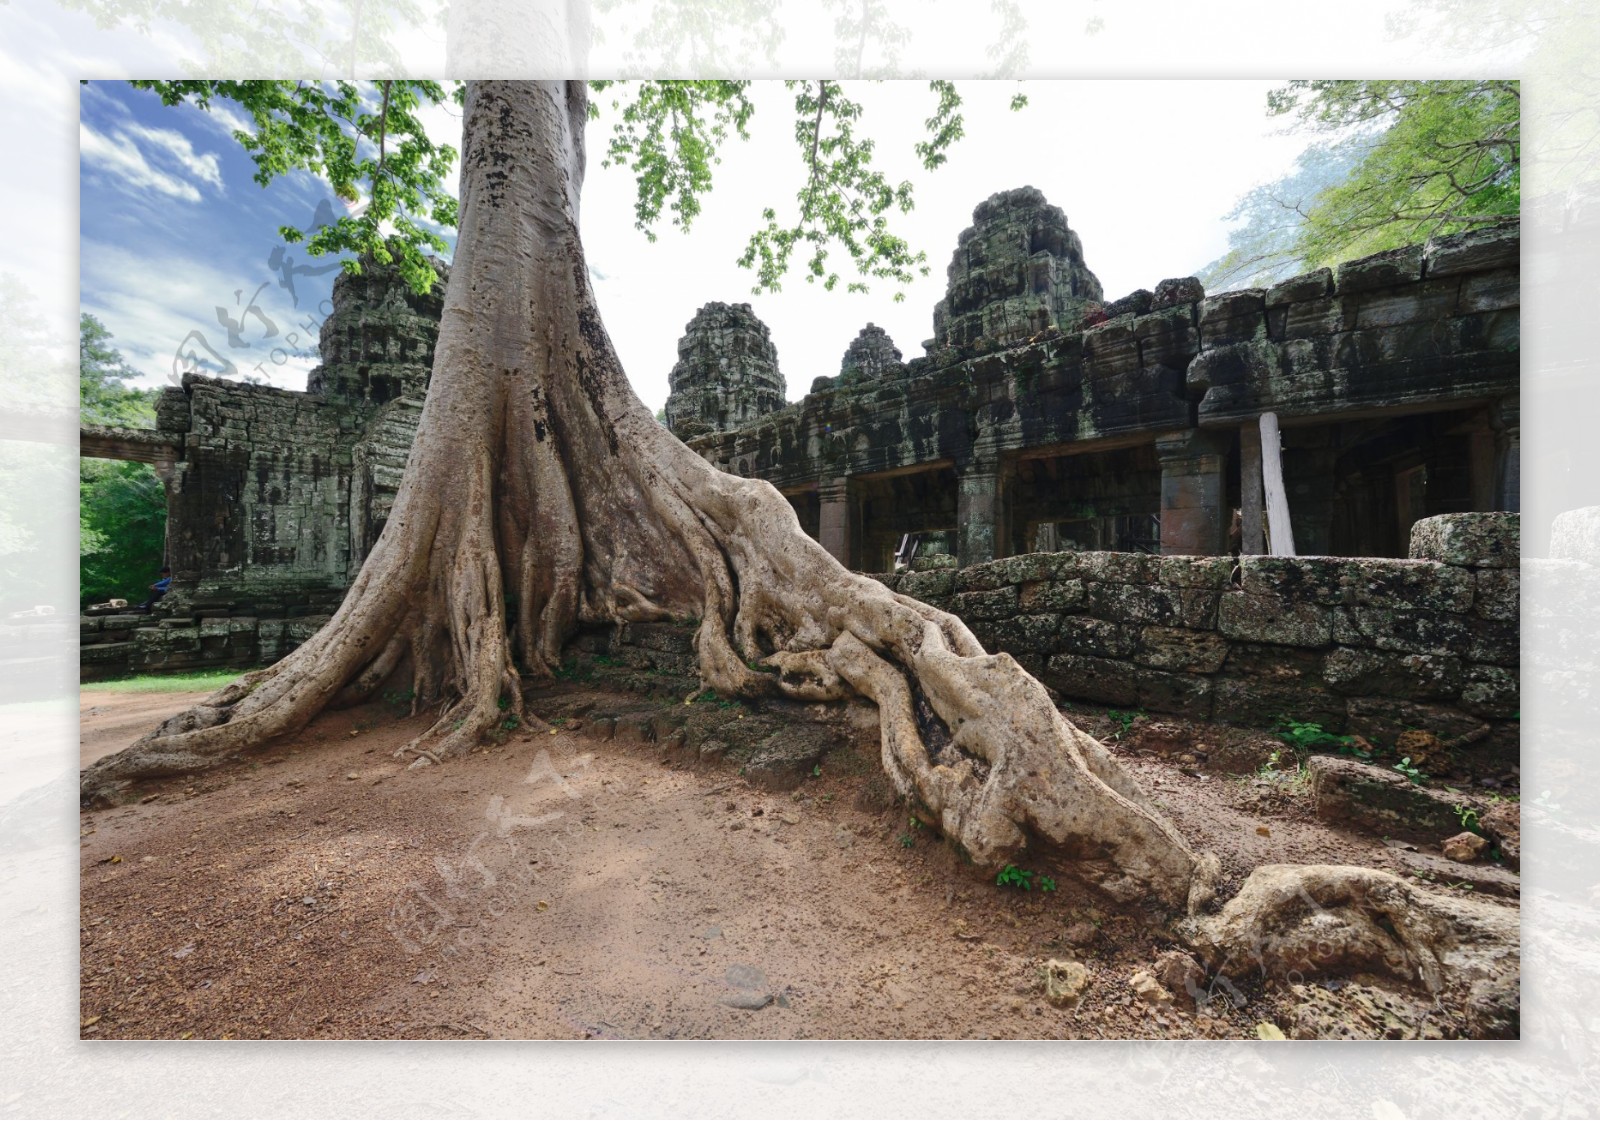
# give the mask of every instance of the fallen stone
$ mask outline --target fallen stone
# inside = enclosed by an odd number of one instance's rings
[[[1514,871],[1520,870],[1520,803],[1503,801],[1492,803],[1482,811],[1479,821],[1482,829],[1494,842],[1507,867]]]
[[[1491,896],[1513,900],[1520,899],[1520,876],[1495,862],[1481,861],[1465,864],[1429,852],[1411,851],[1395,853],[1399,863],[1409,872],[1426,882],[1438,887],[1459,891],[1469,891],[1476,896]]]
[[[1477,860],[1487,848],[1489,844],[1487,839],[1474,833],[1464,831],[1443,841],[1440,848],[1448,859],[1461,863],[1470,863]]]
[[[1356,826],[1379,835],[1431,842],[1440,835],[1459,830],[1461,822],[1456,806],[1474,806],[1470,799],[1417,785],[1397,772],[1343,757],[1333,756],[1312,756],[1307,763],[1315,814],[1323,820]]]
[[[1086,966],[1077,961],[1052,959],[1044,963],[1042,969],[1042,986],[1046,997],[1051,1003],[1065,1007],[1077,1007],[1087,986],[1089,975]]]
[[[753,1011],[762,1009],[773,1003],[776,997],[764,972],[756,966],[736,962],[727,969],[724,982],[735,991],[721,999],[720,1003],[736,1009]]]
[[[1192,955],[1180,950],[1171,950],[1158,955],[1153,973],[1156,980],[1175,997],[1178,1002],[1190,1008],[1194,1008],[1209,1001],[1206,971]]]
[[[1135,995],[1144,1002],[1158,1008],[1165,1008],[1174,1004],[1174,996],[1148,971],[1141,970],[1133,974],[1129,981]]]

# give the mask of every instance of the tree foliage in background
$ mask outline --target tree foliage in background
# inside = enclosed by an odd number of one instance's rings
[[[116,597],[140,601],[160,568],[164,548],[166,508],[164,488],[149,464],[90,459],[80,459],[80,604],[88,604]],[[82,315],[80,321],[80,418],[83,423],[127,427],[153,427],[155,390],[136,390],[124,384],[136,374],[111,343],[112,335],[94,316]]]
[[[446,86],[433,81],[387,80],[374,83],[336,82],[179,80],[132,82],[135,87],[153,91],[169,106],[188,101],[205,110],[213,99],[231,102],[249,114],[254,131],[236,130],[234,137],[256,162],[256,182],[264,186],[288,171],[301,170],[326,178],[339,198],[355,203],[364,189],[369,193],[369,205],[358,215],[346,214],[317,230],[305,245],[312,255],[353,252],[343,267],[359,273],[361,255],[370,253],[380,264],[393,264],[417,292],[427,292],[437,275],[425,257],[449,248],[440,232],[457,226],[456,203],[444,185],[458,155],[453,147],[432,142],[418,114],[425,107],[446,101]],[[302,241],[304,231],[286,225],[278,231],[290,243]]]
[[[156,580],[163,559],[167,505],[163,485],[148,464],[103,460],[83,459],[80,468],[80,604],[87,605],[118,597],[137,603],[146,598],[148,586]]]
[[[1347,178],[1372,146],[1369,138],[1356,137],[1329,144],[1314,144],[1299,155],[1293,171],[1278,181],[1257,186],[1244,195],[1225,218],[1235,224],[1228,234],[1229,251],[1196,273],[1210,292],[1253,287],[1265,287],[1309,270],[1300,244],[1305,212],[1319,194]]]
[[[1230,234],[1230,252],[1203,270],[1203,278],[1217,288],[1267,283],[1295,273],[1450,233],[1516,219],[1520,211],[1520,92],[1516,81],[1318,80],[1292,82],[1268,93],[1268,114],[1293,119],[1296,127],[1331,137],[1304,152],[1291,175],[1248,193],[1229,216],[1244,223]]]
[[[129,387],[125,382],[139,375],[111,344],[112,334],[95,316],[85,314],[80,317],[80,421],[85,424],[125,427],[154,427],[156,390],[140,390]]]

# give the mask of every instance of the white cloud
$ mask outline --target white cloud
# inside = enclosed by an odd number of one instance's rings
[[[192,176],[216,187],[219,193],[224,191],[218,156],[211,154],[197,154],[189,139],[179,132],[169,129],[154,129],[139,125],[132,125],[126,130],[127,134],[152,144],[162,150]]]
[[[117,179],[126,187],[147,190],[191,202],[199,202],[202,197],[198,189],[186,180],[152,167],[139,147],[122,132],[111,137],[101,134],[85,123],[80,123],[80,156],[85,163],[99,168]]]
[[[208,265],[199,259],[174,253],[159,257],[88,240],[81,246],[82,310],[98,317],[114,335],[114,344],[141,375],[136,384],[146,388],[173,383],[175,368],[181,373],[185,363],[175,361],[180,349],[210,363],[212,353],[235,365],[233,376],[255,376],[282,388],[304,389],[306,373],[318,363],[315,354],[320,316],[304,298],[297,309],[286,292],[270,280],[270,273],[236,275]],[[218,308],[238,323],[240,346],[230,346],[228,328],[219,321]],[[245,313],[252,303],[261,315]],[[276,333],[269,336],[268,322]]]
[[[197,152],[189,139],[175,130],[151,128],[133,122],[104,134],[85,122],[79,122],[80,156],[83,162],[106,173],[127,189],[150,192],[189,202],[201,202],[202,194],[196,183],[207,185],[220,194],[224,192],[219,159],[215,154]]]

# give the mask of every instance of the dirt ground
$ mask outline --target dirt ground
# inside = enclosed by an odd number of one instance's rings
[[[731,769],[694,767],[652,743],[597,742],[579,732],[523,733],[446,765],[409,770],[391,754],[426,724],[378,704],[324,716],[299,736],[206,774],[147,785],[125,805],[83,812],[81,828],[81,1021],[84,1038],[1255,1038],[1258,1024],[1284,1017],[1286,992],[1248,975],[1201,1011],[1153,1007],[1137,998],[1129,979],[1177,944],[1137,916],[1110,911],[1061,878],[1055,891],[996,887],[884,797],[872,745],[833,753],[799,789],[782,794],[752,787]],[[1222,857],[1228,892],[1259,863],[1358,863],[1404,871],[1399,854],[1381,839],[1337,831],[1311,815],[1308,797],[1289,780],[1207,772],[1112,745],[1192,844]],[[198,696],[83,693],[83,761],[116,749]],[[1039,967],[1049,958],[1083,961],[1090,978],[1082,1003],[1068,1010],[1044,999]]]

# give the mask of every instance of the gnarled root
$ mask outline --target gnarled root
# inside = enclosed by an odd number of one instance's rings
[[[1391,873],[1363,867],[1270,865],[1255,869],[1236,896],[1217,915],[1192,921],[1191,941],[1216,972],[1238,976],[1253,972],[1282,981],[1297,981],[1324,974],[1378,974],[1425,988],[1431,995],[1450,990],[1465,992],[1514,980],[1520,970],[1519,925],[1516,913],[1503,906],[1426,891]]]

